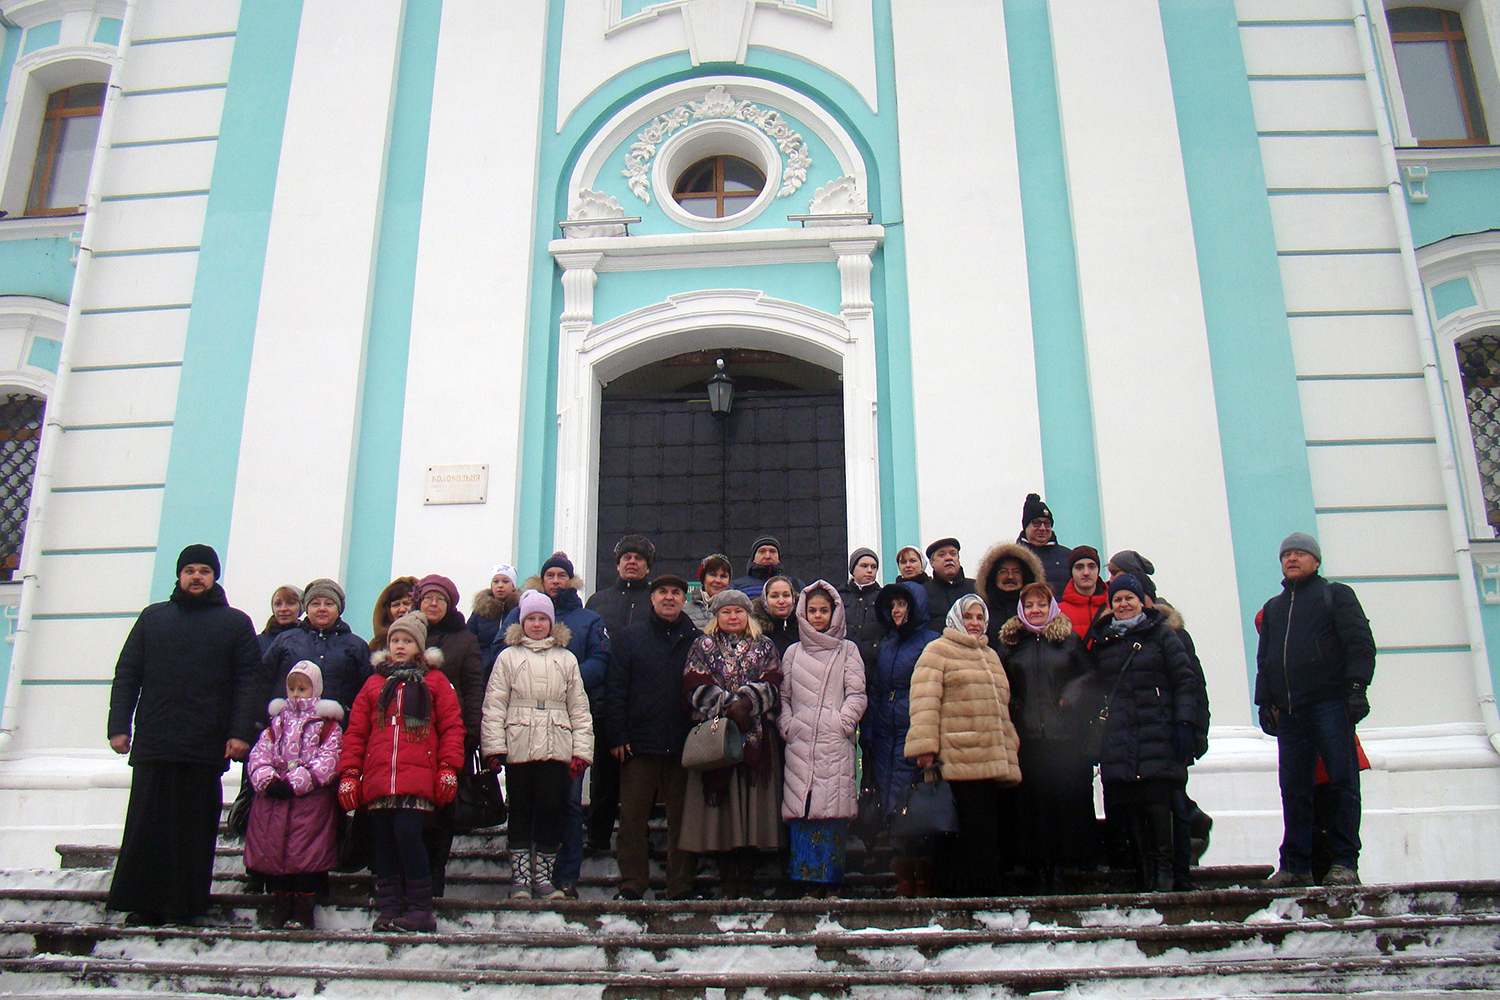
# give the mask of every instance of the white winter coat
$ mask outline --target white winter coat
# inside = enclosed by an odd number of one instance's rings
[[[845,610],[835,587],[820,579],[803,590],[795,609],[800,641],[787,648],[782,661],[781,707],[778,722],[785,744],[782,819],[852,819],[858,813],[856,729],[866,709],[865,667],[857,646],[845,638]],[[819,633],[808,624],[805,614],[808,596],[821,589],[833,599],[833,619],[827,632]]]
[[[506,648],[498,655],[488,683],[482,709],[481,755],[506,754],[508,764],[548,760],[570,761],[575,757],[593,762],[592,715],[575,656],[566,648],[571,636],[567,627],[558,621],[549,637],[541,640],[526,640],[521,624],[513,624],[505,633]]]

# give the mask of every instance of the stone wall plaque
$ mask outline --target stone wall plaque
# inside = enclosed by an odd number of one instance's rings
[[[487,502],[488,484],[488,464],[466,464],[462,465],[436,465],[427,467],[424,488],[424,505],[453,504],[482,504]]]

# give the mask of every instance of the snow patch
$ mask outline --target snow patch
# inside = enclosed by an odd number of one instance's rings
[[[1101,908],[1090,910],[1081,910],[1077,913],[1081,927],[1134,927],[1157,926],[1165,923],[1162,914],[1151,908]]]

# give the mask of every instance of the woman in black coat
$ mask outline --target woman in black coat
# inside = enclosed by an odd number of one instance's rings
[[[1015,845],[1021,861],[1040,875],[1047,891],[1056,891],[1058,868],[1091,865],[1095,834],[1092,763],[1081,741],[1087,722],[1075,690],[1091,668],[1086,652],[1047,584],[1038,582],[1021,589],[1018,615],[1000,626],[998,651],[1010,682],[1010,715],[1020,738],[1019,762],[1022,776],[1011,815],[1016,822]]]
[[[771,640],[777,651],[778,661],[790,646],[800,641],[794,612],[797,598],[792,579],[778,574],[769,578],[766,582],[761,596],[754,598],[752,613],[760,627],[761,633]]]
[[[1100,752],[1100,768],[1108,805],[1128,827],[1134,840],[1139,888],[1143,891],[1172,891],[1173,795],[1183,787],[1201,735],[1194,730],[1203,686],[1179,637],[1157,610],[1144,608],[1144,586],[1131,574],[1112,577],[1109,588],[1111,615],[1095,621],[1088,635],[1096,685],[1110,701]]]

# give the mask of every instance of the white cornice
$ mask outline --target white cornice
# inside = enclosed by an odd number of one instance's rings
[[[0,0],[0,17],[19,27],[26,28],[60,19],[67,14],[82,11],[92,12],[104,17],[123,18],[126,6],[125,0]]]
[[[1397,161],[1402,166],[1418,165],[1427,167],[1429,171],[1447,171],[1493,169],[1500,168],[1500,146],[1485,146],[1481,147],[1408,147],[1395,149]]]
[[[83,214],[60,216],[24,217],[0,219],[0,241],[42,239],[68,237],[81,231],[83,224]]]
[[[552,240],[548,250],[559,259],[565,254],[598,252],[604,254],[596,269],[599,273],[699,267],[715,267],[775,263],[835,262],[839,258],[835,246],[853,240],[870,240],[872,249],[883,241],[884,227],[873,225],[749,230],[708,233],[693,232],[642,236],[614,236]]]

